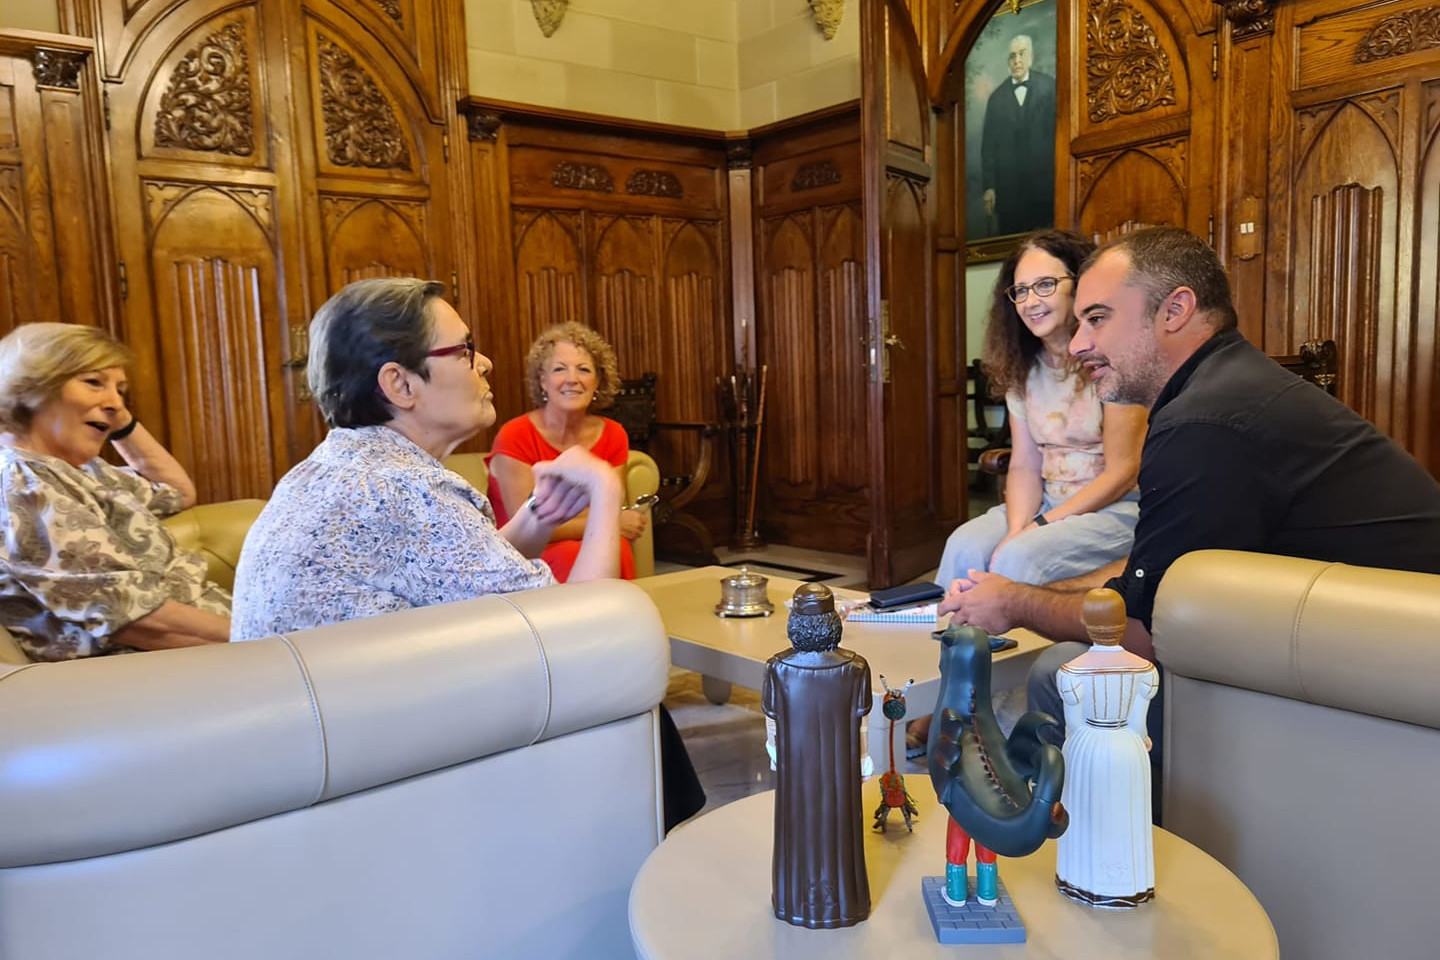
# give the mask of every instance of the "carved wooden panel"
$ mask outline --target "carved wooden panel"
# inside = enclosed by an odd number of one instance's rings
[[[386,276],[407,277],[435,277],[436,273],[428,253],[426,206],[422,202],[321,195],[321,206],[325,228],[325,239],[330,293],[355,280]]]
[[[1397,346],[1408,350],[1408,332],[1397,332],[1395,302],[1398,158],[1385,131],[1365,104],[1344,103],[1318,131],[1298,165],[1292,207],[1293,304],[1287,342],[1296,344],[1312,338],[1335,338],[1340,350],[1341,375],[1338,397],[1386,430],[1394,429],[1392,400],[1396,393],[1378,390],[1379,370],[1396,391],[1405,387],[1406,373],[1395,369]],[[1267,350],[1275,351],[1267,338]]]
[[[818,371],[814,228],[813,210],[762,220],[760,295],[762,310],[759,343],[760,356],[774,375],[768,386],[767,411],[767,448],[762,452],[764,471],[771,485],[786,485],[812,497],[817,489],[816,457],[820,440],[817,385]]]
[[[171,448],[198,484],[202,501],[268,496],[275,458],[272,417],[283,413],[271,407],[268,383],[276,365],[266,360],[277,353],[277,345],[267,342],[267,319],[278,315],[276,253],[273,240],[256,219],[253,206],[242,204],[230,192],[204,187],[187,190],[173,204],[159,206],[160,221],[150,224],[150,262],[163,364],[166,371]]]
[[[513,233],[515,240],[516,316],[508,323],[505,318],[490,318],[495,325],[508,328],[503,335],[498,329],[488,337],[482,335],[481,343],[497,343],[493,359],[498,374],[491,379],[498,409],[513,417],[530,406],[523,384],[523,358],[533,338],[549,324],[571,319],[587,323],[591,320],[581,288],[583,224],[578,213],[516,209],[513,215]]]
[[[114,325],[114,297],[105,284],[113,249],[106,221],[108,205],[101,152],[92,134],[101,121],[94,73],[86,47],[43,34],[6,34],[0,30],[0,336],[22,322],[42,320]]]
[[[818,475],[822,489],[850,492],[862,498],[868,488],[868,475],[856,465],[867,462],[869,444],[867,410],[856,400],[867,377],[865,341],[863,220],[860,204],[854,203],[818,209],[819,259],[818,332],[820,344],[825,345],[820,359],[825,371],[819,379],[819,409],[825,411],[826,435],[844,440],[820,446]]]
[[[319,112],[323,120],[323,131],[317,127],[317,151],[322,158],[321,169],[344,168],[413,172],[417,169],[411,135],[402,123],[395,104],[376,79],[371,68],[334,37],[316,30],[313,34],[313,55],[318,83]]]
[[[237,156],[249,156],[255,151],[255,96],[249,48],[253,43],[253,17],[230,22],[195,41],[172,68],[154,113],[153,146]]]
[[[660,332],[659,265],[657,261],[658,223],[653,217],[601,216],[593,217],[593,267],[590,271],[593,301],[592,314],[594,327],[615,347],[629,375],[661,370],[656,361],[661,359],[658,341]],[[663,381],[657,385],[657,404],[670,405],[677,386],[673,381],[667,385]]]
[[[1434,474],[1440,477],[1440,413],[1435,410],[1437,393],[1440,388],[1440,258],[1420,255],[1417,259],[1416,281],[1415,380],[1409,398],[1414,427],[1411,444],[1412,453]],[[1417,193],[1418,221],[1418,249],[1422,251],[1440,251],[1440,141],[1433,109],[1440,104],[1440,81],[1431,81],[1422,88],[1428,107],[1419,189]]]
[[[1128,149],[1116,153],[1083,159],[1079,163],[1082,200],[1078,228],[1084,236],[1111,236],[1121,225],[1131,222],[1184,226],[1186,222],[1186,153],[1184,139]]]
[[[926,410],[929,390],[929,340],[926,277],[927,239],[925,186],[909,177],[893,175],[887,177],[885,196],[887,205],[882,250],[890,268],[885,292],[889,307],[889,333],[904,345],[888,349],[890,369],[889,405],[901,410]],[[894,418],[887,425],[887,458],[889,466],[890,497],[895,516],[909,516],[922,509],[932,492],[936,461],[932,455],[935,440],[929,423],[920,418]]]
[[[720,217],[721,209],[715,167],[643,156],[625,156],[621,148],[612,153],[577,149],[592,144],[578,139],[567,150],[558,143],[553,147],[518,145],[509,154],[511,197],[517,202],[611,211],[655,211],[675,215]]]
[[[1433,66],[1440,53],[1440,6],[1432,0],[1411,0],[1361,6],[1354,9],[1328,10],[1322,15],[1299,22],[1296,43],[1299,87],[1307,87],[1334,83],[1377,71]]]
[[[1179,103],[1178,83],[1172,45],[1162,42],[1154,12],[1127,0],[1089,0],[1087,7],[1085,60],[1086,66],[1085,102],[1088,119],[1096,124],[1126,116],[1150,113],[1161,107],[1174,106]]]

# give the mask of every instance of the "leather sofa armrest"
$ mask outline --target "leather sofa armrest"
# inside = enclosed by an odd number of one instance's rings
[[[1157,595],[1152,627],[1157,657],[1165,669],[1186,677],[1440,729],[1440,699],[1434,693],[1434,648],[1440,616],[1440,576],[1234,551],[1200,551],[1181,557],[1166,573]]]
[[[199,554],[207,563],[207,577],[228,591],[233,590],[236,568],[246,535],[267,502],[258,498],[197,505],[166,518],[163,522],[181,548]]]
[[[248,642],[0,669],[0,728],[15,734],[0,739],[0,806],[6,810],[6,829],[0,832],[0,868],[101,856],[196,836],[644,713],[661,701],[669,676],[669,643],[657,610],[645,592],[630,582],[600,581],[483,598],[384,615]]]

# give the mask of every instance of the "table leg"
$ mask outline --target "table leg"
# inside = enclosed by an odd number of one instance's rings
[[[706,675],[702,675],[701,680],[703,693],[708,701],[716,705],[725,705],[729,700],[732,693],[732,683]]]

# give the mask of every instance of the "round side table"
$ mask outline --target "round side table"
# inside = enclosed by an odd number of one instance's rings
[[[868,833],[865,850],[873,904],[870,918],[852,928],[810,931],[775,919],[770,903],[773,824],[773,791],[731,803],[676,829],[646,860],[632,888],[629,909],[632,938],[640,960],[731,958],[802,960],[869,960],[881,956],[955,959],[958,947],[937,942],[921,896],[921,877],[944,874],[945,810],[935,801],[921,802],[921,816],[911,834],[894,817],[885,834]],[[1279,946],[1270,920],[1249,890],[1219,862],[1185,840],[1155,828],[1156,900],[1136,909],[1119,911],[1088,907],[1067,899],[1054,887],[1055,849],[1052,840],[1028,858],[1000,858],[1000,873],[1028,929],[1025,944],[965,945],[966,957],[1095,960],[1165,957],[1169,960],[1276,960]],[[867,810],[879,804],[877,784],[866,784]]]

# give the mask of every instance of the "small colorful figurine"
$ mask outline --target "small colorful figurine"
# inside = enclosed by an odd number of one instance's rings
[[[907,711],[905,696],[914,682],[913,678],[909,680],[897,691],[891,689],[883,674],[879,676],[884,692],[882,703],[882,712],[892,725],[888,744],[889,770],[880,777],[882,799],[874,815],[874,829],[883,832],[891,809],[900,809],[908,831],[913,831],[912,818],[918,818],[918,809],[912,797],[906,788],[903,776],[896,769],[894,742],[895,736],[893,732],[906,715]]]

